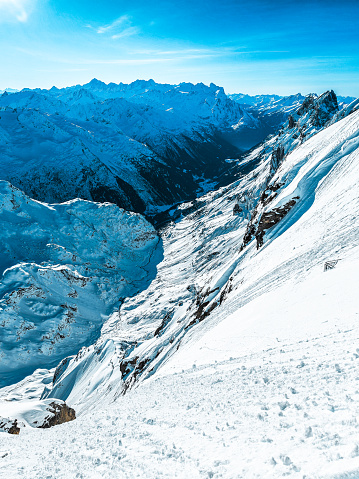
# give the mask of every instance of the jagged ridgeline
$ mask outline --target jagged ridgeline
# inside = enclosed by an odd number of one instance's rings
[[[131,84],[106,84],[96,79],[87,84],[60,89],[54,87],[49,90],[29,89],[9,94],[5,91],[0,98],[0,142],[1,168],[0,179],[6,180],[35,199],[52,203],[66,201],[78,197],[89,200],[114,203],[125,209],[150,215],[162,207],[194,198],[204,192],[229,183],[255,166],[232,161],[243,158],[243,152],[264,139],[268,133],[274,133],[301,104],[305,100],[305,108],[313,106],[314,96],[306,99],[300,95],[288,97],[255,98],[255,104],[246,104],[247,98],[226,96],[223,88],[213,85],[182,83],[178,85],[157,84],[153,81],[137,81]],[[319,115],[317,121],[323,121]]]
[[[78,197],[89,200],[114,203],[128,210],[147,213],[158,206],[171,204],[195,197],[200,192],[205,190],[208,182],[213,186],[230,182],[235,177],[227,158],[239,158],[242,150],[225,138],[224,132],[231,129],[245,114],[239,104],[228,98],[221,87],[189,84],[169,85],[157,84],[153,81],[137,81],[129,85],[106,84],[94,79],[89,84],[61,89],[39,90],[26,90],[11,94],[4,93],[0,98],[0,152],[2,160],[1,179],[9,181],[33,198],[48,202],[62,202]]]

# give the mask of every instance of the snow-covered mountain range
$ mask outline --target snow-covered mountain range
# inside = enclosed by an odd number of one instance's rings
[[[5,92],[9,94],[18,92],[20,90],[9,88],[4,89],[6,90],[0,90],[0,94],[6,93]]]
[[[77,196],[89,200],[113,202],[122,207],[141,213],[196,196],[197,190],[206,191],[206,183],[216,184],[229,182],[231,178],[224,178],[230,167],[226,159],[237,157],[242,153],[220,134],[243,118],[244,112],[238,104],[226,96],[223,89],[212,84],[208,87],[202,84],[161,85],[151,81],[137,81],[129,85],[106,84],[95,79],[85,85],[61,89],[39,90],[25,90],[11,95],[5,94],[0,97],[0,151],[2,159],[2,177],[38,200],[50,202],[66,201]]]
[[[357,413],[357,290],[359,255],[359,101],[339,102],[333,91],[306,96],[257,98],[257,117],[216,88],[184,84],[171,88],[148,82],[115,85],[94,81],[87,86],[61,90],[25,91],[12,95],[20,105],[8,104],[0,113],[12,127],[6,138],[8,151],[14,151],[13,135],[30,135],[28,122],[21,130],[15,120],[16,115],[42,130],[44,111],[54,104],[60,111],[46,114],[59,146],[71,121],[69,110],[92,126],[94,107],[112,124],[130,124],[130,111],[146,118],[144,104],[153,103],[149,115],[158,121],[171,107],[182,118],[181,131],[192,131],[194,142],[206,131],[239,131],[244,117],[255,126],[271,115],[282,115],[279,131],[238,158],[224,158],[227,177],[236,181],[185,202],[173,205],[163,214],[164,224],[158,232],[142,217],[112,205],[74,199],[62,204],[48,204],[33,200],[4,180],[1,184],[1,315],[3,336],[1,354],[0,417],[21,420],[26,425],[16,444],[8,434],[0,446],[5,470],[31,477],[141,477],[314,477],[354,477],[359,468]],[[52,401],[65,402],[75,409],[78,419],[51,432],[31,429],[31,407],[43,413]],[[179,139],[177,127],[163,120],[165,140],[156,137],[157,122],[150,151],[159,150],[171,135]],[[55,471],[46,466],[44,443],[53,440]],[[37,111],[28,106],[40,95],[45,104]],[[139,135],[137,119],[123,135]],[[154,195],[148,203],[154,211],[159,204]],[[201,89],[214,100],[203,103]],[[149,140],[152,131],[142,122]]]
[[[257,249],[275,237],[277,229],[284,231],[301,218],[313,200],[313,194],[325,175],[330,172],[338,160],[357,148],[357,140],[350,137],[357,127],[358,113],[347,115],[348,135],[340,133],[341,122],[335,122],[333,116],[339,112],[332,92],[328,92],[312,102],[311,96],[295,118],[296,126],[288,125],[275,137],[269,139],[249,154],[245,161],[252,162],[254,158],[260,159],[260,164],[247,175],[229,187],[209,194],[205,197],[179,207],[180,216],[176,215],[176,222],[161,233],[164,243],[164,259],[158,266],[158,274],[148,289],[123,303],[119,312],[115,312],[104,325],[98,342],[62,367],[51,389],[44,392],[44,397],[55,397],[66,400],[80,408],[94,397],[105,395],[104,390],[99,386],[98,371],[111,381],[100,380],[110,397],[116,397],[138,380],[149,376],[185,342],[197,324],[213,316],[217,318],[223,308],[228,313],[226,297],[231,293],[236,298],[254,298],[262,281],[261,293],[265,285],[269,272],[260,268],[257,274],[245,272],[257,258]],[[328,253],[326,246],[315,256],[308,244],[306,255],[313,255],[317,262],[323,254],[323,264]],[[84,370],[84,363],[91,373],[84,374],[86,394],[83,398],[84,387],[79,372]],[[320,135],[315,132],[331,119],[334,123],[331,129],[324,129]],[[281,264],[282,273],[278,272],[279,278],[288,273],[286,265]],[[307,133],[301,139],[298,133],[305,123]],[[242,287],[243,276],[253,278]],[[98,361],[99,349],[106,365]],[[275,287],[276,281],[272,278],[271,287]],[[113,364],[118,365],[111,374]],[[357,224],[351,226],[355,233]],[[77,377],[76,384],[71,377]],[[328,142],[329,147],[322,148]]]
[[[202,84],[182,83],[178,85],[158,84],[153,81],[136,81],[130,84],[107,84],[95,79],[87,84],[60,89],[54,87],[49,90],[24,90],[10,94],[5,92],[0,98],[0,151],[2,163],[1,177],[22,190],[31,197],[41,201],[54,202],[68,201],[76,197],[94,201],[109,201],[128,210],[152,215],[169,205],[190,199],[215,187],[228,184],[245,171],[233,169],[230,160],[241,158],[244,150],[249,149],[279,128],[287,119],[289,113],[298,109],[304,100],[303,96],[256,98],[252,105],[238,103],[238,96],[228,97],[222,88],[212,84],[208,87]],[[239,100],[249,101],[244,97]]]
[[[260,95],[252,96],[244,94],[231,94],[227,96],[239,103],[246,112],[257,121],[257,129],[243,127],[239,137],[243,146],[246,141],[249,147],[262,141],[266,136],[277,132],[280,127],[287,121],[289,115],[299,109],[306,97],[299,93],[285,97],[276,95]],[[356,99],[353,97],[342,97],[338,96],[337,101],[339,109],[344,108]],[[315,94],[310,94],[313,99],[319,96]]]

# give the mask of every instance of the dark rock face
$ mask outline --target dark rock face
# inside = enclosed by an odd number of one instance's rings
[[[254,211],[252,219],[248,224],[240,249],[241,252],[250,242],[254,237],[256,240],[257,250],[263,245],[263,241],[266,230],[271,228],[280,222],[282,218],[284,218],[296,203],[296,201],[300,197],[295,197],[280,207],[258,214],[259,207],[269,203],[276,195],[276,193],[268,197],[265,195],[266,191],[262,194],[260,203],[255,211]]]
[[[337,98],[333,90],[325,93],[318,98],[313,117],[312,123],[316,128],[322,127],[331,119],[333,115],[339,111],[337,100]]]
[[[313,95],[308,95],[305,99],[300,108],[296,112],[299,117],[311,111],[310,118],[310,123],[316,128],[320,128],[324,126],[339,110],[336,94],[332,90],[324,93],[317,98]]]
[[[257,250],[263,245],[263,241],[266,230],[270,229],[281,221],[293,207],[298,199],[301,199],[298,196],[294,197],[283,205],[264,212],[265,207],[272,202],[277,195],[277,191],[284,186],[284,183],[276,182],[269,185],[264,189],[254,210],[253,210],[251,219],[247,225],[247,228],[243,238],[240,250],[241,252],[250,242],[254,237],[256,240]],[[279,155],[284,154],[284,152],[280,148]]]
[[[311,94],[306,97],[301,106],[296,112],[298,116],[301,116],[314,108],[315,98],[316,97],[312,94]]]
[[[42,424],[38,425],[38,421],[34,421],[31,425],[38,428],[47,428],[67,422],[74,420],[76,417],[75,410],[69,407],[63,402],[56,402],[54,401],[47,406],[47,411],[50,413],[43,420]],[[19,423],[17,419],[13,419],[5,418],[0,417],[0,430],[6,431],[10,434],[18,435],[20,432],[20,427],[25,427],[25,424]]]
[[[233,209],[233,215],[237,215],[241,213],[242,211],[242,210],[239,205],[240,204],[236,203]]]
[[[304,100],[302,104],[296,111],[289,115],[287,124],[283,128],[271,142],[272,153],[270,157],[269,170],[267,180],[267,185],[262,192],[258,202],[251,213],[251,219],[248,224],[240,249],[242,251],[250,242],[254,238],[256,238],[258,249],[263,245],[263,240],[266,230],[276,225],[290,210],[295,205],[296,201],[300,197],[294,197],[285,204],[269,211],[264,211],[266,206],[277,196],[276,191],[284,185],[282,184],[270,184],[275,174],[282,163],[286,156],[298,146],[329,124],[336,117],[339,110],[336,94],[332,90],[324,93],[318,97],[313,94],[308,95]],[[266,152],[266,142],[264,142],[262,151]]]
[[[285,150],[283,145],[279,144],[273,151],[271,159],[271,169],[270,174],[274,174],[282,162],[285,157]]]
[[[2,430],[14,435],[19,435],[20,432],[20,428],[17,420],[8,419],[2,418],[0,416],[0,430]],[[23,424],[20,425],[23,426]]]
[[[74,420],[76,417],[75,410],[69,407],[65,403],[61,403],[51,402],[48,409],[51,415],[47,416],[44,421],[45,422],[41,425],[37,427],[41,428],[50,428],[50,427]]]
[[[146,367],[154,358],[145,358],[141,360],[137,356],[130,360],[123,360],[120,365],[120,368],[122,379],[124,382],[124,386],[121,394],[125,394],[128,389],[131,388],[136,381],[138,376],[143,372]],[[160,354],[161,350],[156,354]]]
[[[263,245],[263,238],[267,229],[271,228],[280,222],[281,219],[285,217],[290,210],[296,203],[295,199],[292,199],[285,204],[281,207],[275,208],[272,210],[263,213],[258,223],[256,231],[254,235],[256,239],[257,243],[257,250]]]
[[[12,426],[9,428],[8,433],[11,434],[15,435],[19,435],[20,431],[20,429],[17,424],[17,420],[15,420]]]
[[[293,115],[289,115],[288,120],[288,128],[291,129],[295,127],[296,125],[296,124],[292,116]]]
[[[66,369],[71,359],[71,357],[67,357],[62,360],[56,368],[53,378],[53,381],[51,382],[55,383],[57,380],[63,373]]]

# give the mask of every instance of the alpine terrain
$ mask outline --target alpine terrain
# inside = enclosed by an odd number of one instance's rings
[[[301,96],[227,94],[214,84],[158,84],[151,80],[117,85],[94,80],[82,86],[3,93],[0,99],[0,271],[0,477],[49,478],[280,478],[359,478],[359,305],[357,295],[359,276],[359,99],[337,97],[334,91]]]

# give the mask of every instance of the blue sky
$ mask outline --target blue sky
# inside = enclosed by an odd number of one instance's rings
[[[359,0],[303,0],[299,1],[283,0],[220,0],[135,1],[83,0],[0,0],[0,89],[31,87],[49,88],[54,85],[59,87],[88,82],[95,77],[106,82],[130,82],[136,79],[153,79],[159,82],[177,83],[184,81],[209,83],[213,82],[224,87],[226,92],[265,93],[289,94],[299,92],[303,94],[333,89],[339,94],[359,96]]]

